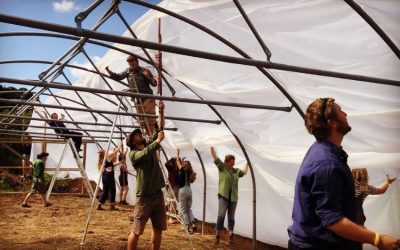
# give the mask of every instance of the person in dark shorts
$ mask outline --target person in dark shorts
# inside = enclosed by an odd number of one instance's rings
[[[31,190],[28,194],[24,200],[21,206],[27,208],[31,207],[27,202],[30,196],[36,193],[38,193],[42,195],[44,206],[47,207],[51,205],[51,204],[47,202],[46,201],[45,192],[46,194],[46,187],[44,177],[45,163],[49,154],[45,152],[40,153],[42,154],[37,155],[37,159],[33,164],[33,181]]]
[[[129,172],[125,163],[125,161],[124,164],[120,165],[120,173],[119,177],[120,191],[120,205],[129,205],[126,200],[129,189],[128,182],[128,176]],[[124,160],[124,158],[123,154],[120,154],[119,157],[119,162],[123,162]]]
[[[164,196],[162,190],[165,186],[165,181],[158,161],[157,150],[161,147],[160,143],[164,140],[164,131],[157,132],[157,130],[147,144],[140,129],[136,129],[127,137],[127,144],[131,150],[129,156],[137,172],[136,193],[137,198],[134,210],[134,216],[133,227],[128,239],[128,250],[137,249],[139,238],[143,233],[148,219],[151,219],[153,229],[152,236],[152,247],[156,250],[160,249],[162,232],[167,229],[166,216],[166,210]],[[158,124],[160,128],[164,127],[164,105],[162,100],[159,105],[160,109],[159,123]]]
[[[105,164],[103,169],[102,176],[103,191],[98,202],[97,210],[104,210],[103,206],[108,198],[110,202],[110,210],[119,210],[115,206],[116,187],[114,169],[117,166],[124,164],[124,162],[122,161],[114,165],[115,160],[116,162],[117,155],[121,148],[121,143],[118,148],[109,152],[105,160]],[[104,159],[106,153],[104,149],[103,149],[98,152],[99,155],[98,160],[98,169],[101,170]]]

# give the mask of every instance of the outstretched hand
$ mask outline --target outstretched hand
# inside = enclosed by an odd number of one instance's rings
[[[397,178],[390,178],[387,174],[387,182],[388,184],[392,184]]]
[[[163,131],[159,131],[161,132],[158,132],[157,142],[160,143],[164,140],[165,136],[165,135]]]

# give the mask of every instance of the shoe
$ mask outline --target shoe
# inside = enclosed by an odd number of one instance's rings
[[[215,239],[214,244],[219,244],[220,242],[220,237],[218,234]]]
[[[233,244],[233,232],[229,232],[228,241],[229,244]]]
[[[22,203],[21,207],[22,206],[24,208],[30,208],[31,206],[26,203]]]
[[[95,209],[98,210],[104,211],[104,208],[100,205],[102,204],[98,204],[97,208]]]
[[[188,229],[188,233],[191,234],[193,234],[194,233],[193,228],[189,227]]]
[[[110,209],[108,210],[113,211],[118,211],[120,210],[116,207],[114,206],[116,205],[110,205]]]
[[[43,206],[45,207],[49,207],[53,204],[52,203],[46,202],[47,203]]]
[[[192,223],[192,228],[195,233],[197,230],[197,225],[196,227],[195,223]]]
[[[124,200],[123,202],[122,200],[122,205],[129,205],[129,203],[128,203]]]

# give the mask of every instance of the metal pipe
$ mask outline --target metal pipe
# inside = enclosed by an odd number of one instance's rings
[[[210,29],[196,22],[177,13],[168,10],[159,6],[151,4],[146,2],[133,0],[124,0],[131,3],[140,5],[166,14],[193,26],[215,38],[216,39],[229,47],[245,58],[252,59],[248,54],[232,43],[226,39]],[[278,89],[291,103],[303,119],[305,115],[303,111],[300,106],[283,86],[268,72],[263,68],[257,65],[257,69],[269,79]]]
[[[344,0],[352,9],[358,13],[383,40],[390,48],[395,54],[400,60],[400,50],[393,41],[383,30],[363,9],[355,2],[352,0]]]
[[[39,74],[39,79],[43,79],[48,73],[57,64],[62,60],[68,55],[71,53],[75,53],[77,48],[85,43],[89,38],[79,34],[81,30],[82,29],[76,29],[78,32],[74,35],[81,37],[78,42],[73,45],[70,49],[61,56],[49,67],[46,70]],[[97,21],[97,22],[92,29],[92,30],[96,30],[107,20],[111,17],[114,13],[113,14],[114,2],[107,10],[104,16]]]
[[[247,14],[244,10],[239,1],[240,0],[233,0],[234,3],[244,19],[247,24],[251,30],[253,34],[259,43],[267,57],[267,59],[269,62],[272,55],[270,51],[254,26]]]
[[[123,91],[115,91],[75,86],[64,85],[62,84],[47,83],[27,80],[23,80],[10,78],[0,77],[0,82],[5,82],[19,84],[38,86],[45,87],[62,89],[71,90],[75,90],[85,92],[98,93],[116,95],[123,96],[127,96],[135,98],[152,99],[168,101],[201,104],[210,104],[220,106],[238,107],[245,108],[260,109],[290,112],[293,107],[281,107],[251,104],[238,103],[228,102],[214,101],[193,99],[189,98],[184,98],[161,96],[151,95],[145,94],[135,93]]]
[[[45,135],[44,138],[53,138],[58,139],[56,138],[70,137],[74,137],[91,138],[94,142],[96,137],[101,139],[108,138],[110,137],[106,136],[88,136],[82,135],[82,136],[74,134],[50,134],[38,132],[31,132],[8,129],[0,129],[0,133],[0,134],[4,134],[1,131],[3,131],[7,133],[7,134],[22,135],[28,134]],[[113,137],[113,139],[120,139],[120,137]],[[49,136],[52,135],[51,137]]]
[[[138,39],[138,38],[125,19],[119,9],[117,9],[116,13],[124,24],[133,37],[133,38]],[[171,92],[172,96],[175,96],[176,91],[173,88],[170,84],[168,80],[161,74],[162,80],[163,78],[166,83],[166,84]],[[150,63],[149,64],[156,66],[156,64],[155,62],[147,51],[146,49],[142,48],[143,51],[147,58]]]
[[[242,58],[207,52],[195,50],[157,43],[136,39],[127,38],[84,29],[79,29],[68,26],[49,23],[18,17],[2,14],[0,14],[0,22],[18,25],[74,35],[78,36],[123,44],[131,46],[136,46],[156,50],[189,56],[218,61],[236,64],[253,66],[257,66],[285,71],[303,73],[331,77],[352,80],[376,83],[395,86],[400,86],[400,81],[364,76],[337,72],[322,70],[307,68],[252,59]]]
[[[103,110],[91,109],[89,110],[96,113],[100,113],[118,115],[130,116],[134,117],[136,116],[140,117],[157,118],[157,115],[141,114],[131,113],[131,114],[124,112],[107,111]],[[218,120],[206,120],[202,119],[186,118],[178,117],[166,116],[166,119],[173,120],[183,121],[194,122],[208,123],[215,124],[219,124],[222,122]],[[49,108],[62,109],[60,106],[56,105],[45,104],[35,103],[31,103],[28,105],[34,106],[47,107]],[[25,102],[18,100],[14,100],[4,99],[0,98],[0,102],[2,102],[12,104],[24,104]],[[63,106],[63,108],[71,110],[87,112],[89,111],[86,109],[74,107],[67,106]]]
[[[80,92],[74,91],[75,93],[78,97],[82,103],[83,105],[84,106],[89,108],[89,107],[79,93]],[[67,77],[63,71],[61,71],[61,74],[67,82],[68,84],[72,86],[72,84],[68,77]],[[92,112],[91,114],[92,116],[97,123],[98,118],[97,120],[97,118]],[[54,93],[53,96],[55,96]]]
[[[83,11],[76,15],[74,19],[76,24],[78,28],[81,28],[81,25],[82,23],[90,13],[100,5],[105,0],[97,0],[94,2],[88,7]]]
[[[34,138],[36,139],[32,139],[23,141],[14,140],[10,140],[4,141],[6,140],[0,140],[0,143],[16,143],[14,144],[21,143],[39,143],[43,142],[44,137],[37,136],[33,136],[29,135],[30,138]],[[46,137],[47,143],[64,144],[65,142],[64,140],[58,139],[52,139],[48,140]],[[83,139],[83,142],[88,143],[95,143],[95,141]],[[98,142],[107,142],[107,140],[95,140]],[[9,135],[6,133],[1,133],[7,135]]]
[[[85,131],[92,132],[105,133],[109,133],[109,130],[102,130],[90,129],[76,128],[58,127],[57,128],[57,129],[62,130],[80,131]],[[40,128],[46,128],[43,126],[38,126],[27,124],[16,124],[14,123],[11,125],[16,126],[23,127]],[[114,133],[129,133],[132,131],[117,131]]]
[[[112,124],[102,123],[95,123],[79,121],[73,121],[75,122],[69,121],[63,121],[63,123],[76,123],[84,125],[106,126],[112,126]],[[41,118],[37,118],[26,116],[18,116],[18,118],[22,119],[26,119],[43,121],[49,122],[54,120],[51,119]],[[123,127],[130,128],[140,128],[139,126],[127,125],[119,124],[118,127],[123,128]],[[0,117],[11,117],[9,118],[16,117],[17,116],[10,115],[6,115],[0,114]],[[179,129],[175,128],[164,128],[164,130],[178,131],[177,130]]]
[[[115,128],[116,123],[117,123],[118,116],[119,115],[115,116],[114,120],[109,139],[108,140],[107,146],[105,151],[105,155],[103,160],[101,169],[99,171],[98,181],[96,187],[92,200],[90,209],[84,232],[81,243],[82,246],[84,244],[90,222],[95,201],[97,197],[97,192],[98,194],[99,187],[107,157],[110,147],[114,130]],[[117,111],[118,113],[121,107],[121,101],[120,104],[119,103]]]
[[[203,161],[201,155],[197,149],[195,149],[195,151],[199,159],[202,169],[204,181],[203,186],[203,207],[202,224],[202,235],[204,235],[204,229],[206,213],[206,203],[207,183],[206,178],[207,180],[206,173]]]

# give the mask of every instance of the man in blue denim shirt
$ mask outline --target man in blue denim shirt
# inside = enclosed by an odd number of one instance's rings
[[[305,120],[306,127],[310,134],[314,135],[317,141],[311,146],[304,159],[299,171],[296,181],[294,203],[292,215],[293,223],[288,229],[289,235],[289,249],[362,249],[362,243],[369,243],[381,249],[398,249],[400,242],[390,236],[380,235],[354,223],[356,206],[355,201],[355,189],[351,171],[347,164],[347,155],[341,146],[342,139],[351,129],[347,121],[347,114],[341,110],[340,106],[336,104],[332,98],[324,98],[313,101],[307,109]]]

